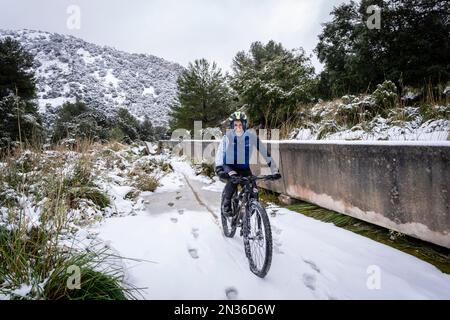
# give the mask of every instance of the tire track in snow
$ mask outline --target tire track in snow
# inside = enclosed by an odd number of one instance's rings
[[[207,210],[213,217],[215,224],[219,226],[219,219],[217,215],[214,212],[206,203],[202,201],[199,195],[195,190],[184,173],[182,173],[183,176],[187,184],[191,190],[197,202]]]

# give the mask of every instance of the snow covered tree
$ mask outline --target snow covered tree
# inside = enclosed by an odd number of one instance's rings
[[[172,117],[170,124],[171,129],[183,128],[189,130],[194,128],[194,121],[202,121],[204,126],[217,126],[222,120],[228,116],[231,111],[233,97],[231,91],[221,70],[214,62],[211,64],[205,59],[201,59],[189,64],[188,69],[183,72],[177,81],[178,87],[178,95],[175,103],[171,108],[170,116]]]
[[[168,131],[166,127],[162,126],[156,126],[154,129],[154,141],[157,141],[165,139],[170,139],[170,134],[169,136]]]
[[[381,83],[385,80],[392,80],[398,85],[422,86],[430,82],[434,84],[441,83],[445,84],[450,78],[449,60],[450,52],[450,45],[448,40],[450,32],[449,15],[450,5],[448,1],[440,0],[412,0],[408,1],[396,0],[363,0],[359,2],[352,1],[334,8],[331,21],[324,24],[322,32],[319,36],[319,42],[315,50],[320,61],[325,64],[321,77],[321,92],[323,96],[339,96],[349,93],[354,94],[373,90],[377,84]],[[371,13],[366,13],[369,5],[377,5],[380,11],[381,23],[380,29],[369,29],[366,24]]]
[[[139,124],[139,135],[141,140],[146,141],[154,141],[155,130],[154,129],[152,123],[147,115],[145,118],[143,122]]]
[[[35,84],[34,75],[31,69],[33,62],[33,56],[23,49],[19,42],[7,37],[0,41],[0,113],[3,117],[0,121],[0,149],[2,149],[16,146],[19,141],[32,143],[41,142],[42,134],[41,120],[35,104],[32,99],[35,97]]]
[[[113,120],[114,125],[113,127],[113,131],[117,135],[119,132],[119,135],[115,137],[117,138],[121,136],[121,140],[125,142],[131,142],[135,140],[139,139],[139,130],[140,126],[139,122],[128,110],[124,108],[120,108],[117,113]]]
[[[231,81],[231,85],[239,95],[242,102],[248,105],[247,111],[254,124],[260,124],[265,127],[278,125],[288,117],[290,111],[294,109],[299,102],[309,102],[314,98],[317,82],[315,78],[314,69],[303,49],[287,50],[279,43],[270,41],[265,45],[260,42],[254,42],[251,46],[249,53],[241,51],[235,57],[233,61],[233,70],[234,74]]]
[[[82,138],[100,140],[105,140],[109,138],[109,130],[111,126],[110,121],[105,114],[90,108],[84,103],[80,101],[74,103],[66,102],[58,111],[53,130],[53,135],[52,139],[55,143],[62,139],[69,138]]]
[[[19,42],[8,37],[0,41],[0,98],[2,98],[12,94],[16,94],[23,99],[28,100],[34,98],[36,90],[34,75],[32,70],[33,60],[33,56],[23,48]]]

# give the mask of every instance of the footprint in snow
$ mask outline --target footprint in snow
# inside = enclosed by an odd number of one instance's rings
[[[276,254],[284,254],[284,253],[278,246],[274,246],[274,250]]]
[[[275,253],[280,254],[284,254],[284,253],[281,249],[282,243],[278,238],[274,237],[273,240],[273,248],[275,252]]]
[[[304,285],[310,289],[310,290],[315,291],[316,287],[316,279],[315,275],[306,273],[304,274],[303,275],[303,281]]]
[[[184,214],[184,210],[183,209],[179,209],[178,212],[179,215],[183,215]]]
[[[272,229],[274,233],[278,235],[282,233],[283,230],[273,225],[272,224]]]
[[[170,219],[173,223],[177,223],[178,221],[178,219],[174,217],[170,218]]]
[[[309,265],[312,269],[318,273],[320,273],[321,272],[319,267],[312,261],[308,260],[303,260],[305,263]]]
[[[278,247],[282,246],[282,242],[278,239],[273,239],[273,241],[274,245]]]
[[[199,236],[199,229],[197,228],[192,228],[191,232],[194,238],[197,239]]]
[[[188,251],[190,255],[193,259],[197,259],[199,258],[197,249],[193,248],[189,248],[191,249],[188,249]]]
[[[237,299],[238,293],[237,289],[233,287],[228,287],[230,288],[226,288],[225,292],[227,297],[227,299],[232,300]]]
[[[174,203],[173,202],[169,202],[168,205],[169,207],[173,207],[174,205]]]
[[[180,200],[182,197],[183,196],[178,196],[177,195],[176,200]]]

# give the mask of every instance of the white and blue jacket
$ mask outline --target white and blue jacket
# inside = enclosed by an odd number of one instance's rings
[[[215,160],[215,167],[222,166],[225,172],[227,173],[233,170],[250,170],[250,161],[256,163],[255,158],[251,158],[253,152],[255,148],[264,159],[267,165],[271,168],[272,172],[274,171],[271,155],[257,136],[254,130],[246,130],[241,136],[237,136],[233,130],[227,130],[226,134],[222,139],[217,150]]]

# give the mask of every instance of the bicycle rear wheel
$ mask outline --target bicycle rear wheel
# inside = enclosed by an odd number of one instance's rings
[[[244,222],[244,243],[246,255],[249,261],[251,271],[259,277],[264,278],[267,274],[270,268],[272,259],[272,234],[269,219],[265,209],[258,201],[254,200],[250,205],[249,210],[245,215]]]

